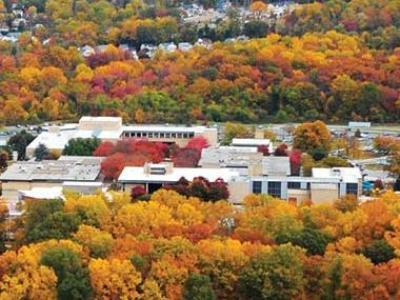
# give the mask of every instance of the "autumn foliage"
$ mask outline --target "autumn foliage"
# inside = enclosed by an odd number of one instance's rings
[[[101,168],[102,172],[105,177],[111,179],[117,179],[124,167],[129,166],[142,166],[147,162],[158,163],[169,156],[176,167],[196,167],[200,159],[202,149],[208,147],[208,143],[206,139],[202,137],[194,137],[188,141],[186,146],[181,148],[174,144],[169,146],[166,144],[158,142],[153,142],[143,139],[124,139],[120,140],[116,143],[108,142],[101,143],[92,155],[103,157],[107,157],[102,161]]]
[[[181,299],[194,294],[214,295],[219,299],[282,299],[302,298],[307,299],[345,295],[353,299],[394,299],[400,295],[399,281],[400,275],[400,219],[398,212],[399,195],[389,191],[376,200],[360,204],[349,199],[344,199],[334,205],[328,204],[296,206],[266,195],[249,195],[239,210],[225,201],[201,201],[195,194],[199,189],[181,181],[186,191],[193,190],[191,195],[181,195],[172,190],[160,190],[153,194],[149,201],[131,201],[131,195],[113,192],[106,197],[100,194],[91,196],[67,195],[65,202],[55,200],[37,201],[27,208],[25,217],[26,227],[22,227],[13,248],[0,255],[0,297],[7,299],[23,298],[30,299],[54,299],[79,294],[81,299]],[[61,217],[65,221],[62,226],[57,222]],[[53,237],[56,229],[59,238]]]

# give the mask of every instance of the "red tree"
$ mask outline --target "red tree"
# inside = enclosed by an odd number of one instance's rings
[[[117,179],[119,175],[123,169],[125,165],[125,155],[121,153],[116,153],[112,155],[103,160],[101,164],[101,170],[104,176],[109,179]]]
[[[102,142],[94,152],[93,155],[96,156],[101,157],[105,157],[109,156],[113,153],[115,145],[111,142]]]
[[[278,146],[275,150],[274,155],[277,156],[288,156],[288,146],[286,144],[282,144]]]
[[[196,149],[187,148],[183,148],[175,151],[173,155],[172,160],[174,164],[174,166],[179,167],[196,167],[200,159],[201,153],[200,151]]]
[[[197,150],[201,152],[202,150],[203,149],[209,147],[208,140],[201,136],[196,136],[198,137],[192,137],[194,138],[190,139],[186,147],[186,148],[193,149]]]
[[[294,175],[299,175],[301,166],[301,159],[302,153],[300,150],[296,149],[294,149],[290,154],[290,160],[291,174]]]

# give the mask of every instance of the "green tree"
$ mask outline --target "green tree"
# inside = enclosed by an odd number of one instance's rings
[[[341,281],[342,275],[342,262],[341,258],[336,258],[333,262],[328,271],[328,279],[324,292],[322,296],[322,299],[327,300],[337,300],[342,299],[337,295],[337,291],[341,288],[342,284],[342,279]]]
[[[265,22],[258,20],[252,20],[244,24],[244,34],[252,38],[259,38],[264,37],[267,35],[268,29],[268,24]]]
[[[72,156],[92,156],[93,153],[97,148],[100,144],[100,140],[96,138],[78,138],[74,139],[71,139],[66,146],[63,151],[63,155]]]
[[[376,240],[364,248],[362,252],[364,256],[368,258],[375,264],[383,263],[387,262],[392,259],[395,258],[395,249],[384,240]]]
[[[18,160],[24,160],[26,157],[26,147],[34,140],[34,136],[24,130],[20,131],[22,132],[19,132],[10,138],[8,142],[7,141],[7,146],[13,151],[17,151],[18,153]]]
[[[307,227],[300,231],[294,232],[291,234],[287,235],[285,241],[280,241],[280,243],[284,242],[285,243],[289,242],[295,245],[306,249],[309,255],[324,255],[326,247],[331,240],[331,238],[327,235],[318,230],[308,227]]]
[[[25,213],[23,217],[25,226],[25,239],[29,242],[39,241],[53,238],[58,239],[69,238],[78,228],[81,222],[80,216],[72,213],[65,213],[63,210],[63,202],[60,200],[40,200],[28,203]]]
[[[48,149],[45,145],[40,143],[36,149],[35,148],[34,155],[37,161],[41,161],[46,158],[49,154],[49,150]]]
[[[300,257],[304,254],[302,249],[289,244],[285,244],[277,247],[270,251],[257,256],[251,260],[247,267],[245,267],[240,276],[240,292],[245,299],[270,299],[278,300],[293,299],[300,295],[304,285],[303,274],[303,265]]]
[[[210,277],[206,275],[196,274],[191,274],[186,281],[184,286],[183,297],[186,300],[212,300],[217,299],[212,288]]]
[[[82,266],[82,263],[79,255],[71,250],[63,248],[52,248],[44,252],[41,259],[41,264],[53,268],[53,269],[57,276],[57,286],[58,298],[61,300],[78,300],[90,299],[92,292],[88,270]]]

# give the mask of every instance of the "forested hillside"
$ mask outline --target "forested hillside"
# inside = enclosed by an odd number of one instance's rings
[[[398,122],[400,106],[399,96],[400,20],[400,2],[396,0],[372,1],[347,1],[334,0],[321,3],[301,4],[280,18],[271,18],[264,33],[254,35],[264,37],[246,41],[218,42],[234,35],[230,28],[235,20],[234,16],[217,23],[215,30],[223,36],[210,36],[195,29],[193,38],[212,38],[215,42],[210,49],[200,46],[186,52],[176,51],[172,53],[158,52],[153,59],[134,60],[130,52],[117,47],[123,42],[139,49],[142,43],[141,32],[147,37],[158,36],[154,43],[189,40],[181,37],[190,26],[183,23],[179,16],[171,15],[176,7],[166,2],[151,6],[135,2],[119,1],[113,4],[106,1],[76,1],[62,0],[35,1],[25,0],[27,14],[31,23],[41,22],[47,26],[35,26],[35,30],[22,32],[17,45],[0,41],[0,93],[1,119],[8,124],[76,118],[81,115],[122,115],[126,121],[145,122],[171,122],[186,123],[200,121],[281,122],[320,119],[331,122],[344,122],[348,120],[367,120],[377,122]],[[103,43],[111,45],[85,58],[81,56],[78,48],[87,45],[95,46]],[[256,6],[251,22],[261,23]],[[144,11],[153,11],[155,15],[146,15]]]

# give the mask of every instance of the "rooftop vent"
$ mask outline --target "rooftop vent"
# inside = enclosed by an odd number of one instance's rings
[[[155,167],[150,167],[150,174],[157,175],[165,175],[166,173],[166,168],[163,166],[153,166]]]

